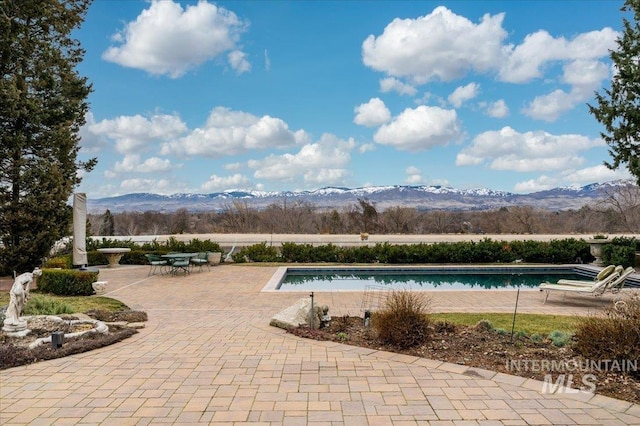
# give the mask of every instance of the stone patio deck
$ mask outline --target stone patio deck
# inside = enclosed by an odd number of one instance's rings
[[[101,270],[100,279],[108,282],[108,295],[149,314],[147,328],[123,342],[91,352],[17,368],[0,371],[0,425],[33,424],[145,424],[383,425],[457,425],[580,424],[640,424],[640,406],[592,394],[541,394],[541,382],[462,366],[335,343],[300,339],[268,325],[270,317],[309,293],[260,293],[276,267],[223,265],[187,276],[147,276],[148,266],[128,266]],[[514,291],[434,291],[431,305],[433,311],[479,311],[512,312],[515,301]],[[544,306],[539,291],[520,291],[519,313],[585,314],[602,308],[608,300],[591,298],[551,299]],[[332,315],[360,314],[362,292],[315,292],[315,303],[330,305]]]

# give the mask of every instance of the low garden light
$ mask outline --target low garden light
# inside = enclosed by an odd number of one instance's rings
[[[54,349],[58,349],[62,347],[64,339],[64,332],[58,331],[51,333],[51,340],[52,348]]]

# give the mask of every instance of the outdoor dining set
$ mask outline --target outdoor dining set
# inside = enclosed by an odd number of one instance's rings
[[[182,272],[186,275],[190,273],[197,267],[200,272],[205,266],[208,270],[210,268],[209,257],[210,252],[198,252],[190,253],[173,252],[161,255],[155,254],[145,254],[150,266],[148,276],[156,273],[165,274],[176,275]]]

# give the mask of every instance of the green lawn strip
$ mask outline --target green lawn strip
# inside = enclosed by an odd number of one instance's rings
[[[54,303],[64,304],[70,307],[74,313],[82,313],[93,309],[104,310],[111,312],[129,310],[129,307],[123,303],[115,299],[101,296],[58,296],[50,294],[44,294],[32,292],[32,297],[39,299],[45,298],[50,299]],[[0,306],[7,306],[9,303],[9,296],[8,292],[0,292]],[[29,307],[29,303],[28,301],[26,308],[27,310]]]
[[[530,334],[535,334],[546,335],[555,330],[573,333],[577,322],[582,317],[572,316],[540,314],[516,314],[515,331],[520,331]],[[513,319],[513,313],[432,313],[430,315],[433,321],[446,321],[458,325],[472,326],[482,320],[486,320],[490,321],[494,328],[499,328],[511,331]]]

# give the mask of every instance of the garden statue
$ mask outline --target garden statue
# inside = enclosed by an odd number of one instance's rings
[[[328,326],[330,321],[331,321],[331,316],[328,314],[329,308],[327,305],[323,305],[322,308],[322,313],[320,316],[320,328],[323,328]]]
[[[20,319],[25,305],[29,298],[29,287],[34,278],[40,276],[42,271],[37,267],[33,272],[24,273],[16,277],[13,285],[10,291],[10,301],[7,309],[5,315],[3,331],[10,333],[21,333],[25,334],[29,331],[26,330],[26,321]]]

